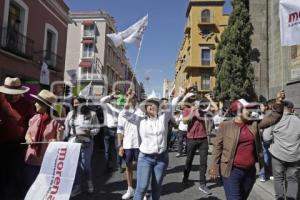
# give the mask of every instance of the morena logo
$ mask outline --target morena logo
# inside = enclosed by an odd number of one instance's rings
[[[293,23],[298,21],[300,18],[300,11],[296,12],[294,12],[289,14],[289,23]]]

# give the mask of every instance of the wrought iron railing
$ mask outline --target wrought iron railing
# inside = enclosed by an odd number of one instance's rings
[[[45,50],[43,50],[41,51],[35,52],[35,55],[37,55],[39,61],[44,62],[48,65],[48,68],[56,71],[60,71],[61,70],[57,67],[63,65],[63,61],[62,57],[53,52]]]
[[[1,30],[0,34],[1,38],[0,45],[1,49],[3,49],[9,52],[14,54],[28,59],[32,59],[33,57],[33,51],[34,41],[28,37],[20,33],[13,28],[9,27],[2,27]]]

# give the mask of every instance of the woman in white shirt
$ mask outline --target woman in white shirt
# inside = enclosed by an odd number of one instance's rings
[[[140,106],[141,110],[145,112],[146,117],[142,118],[138,117],[133,117],[127,120],[135,121],[135,123],[139,124],[139,131],[141,142],[140,149],[139,147],[140,153],[138,158],[137,173],[137,184],[135,193],[134,200],[142,200],[147,190],[151,176],[152,176],[151,186],[152,192],[152,199],[157,200],[160,198],[162,181],[166,171],[168,164],[167,139],[168,127],[168,123],[172,116],[172,110],[175,106],[179,100],[183,95],[177,97],[172,100],[172,104],[169,109],[165,109],[159,112],[160,100],[156,98],[155,94],[151,94]],[[132,93],[128,95],[129,99],[132,97]]]

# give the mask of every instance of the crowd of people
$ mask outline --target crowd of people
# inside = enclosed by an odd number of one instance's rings
[[[165,98],[160,99],[153,93],[140,103],[133,89],[129,88],[126,94],[113,93],[103,97],[94,106],[92,101],[82,96],[75,96],[70,100],[72,108],[67,112],[67,108],[56,109],[57,96],[49,90],[42,90],[36,95],[30,94],[31,100],[23,95],[29,92],[29,88],[22,86],[20,79],[7,77],[0,89],[0,150],[5,162],[1,164],[0,175],[0,189],[1,199],[24,199],[26,193],[38,175],[45,152],[50,142],[61,141],[81,144],[81,149],[71,197],[75,197],[84,190],[90,193],[94,192],[92,161],[92,157],[94,150],[94,138],[99,132],[103,134],[105,164],[107,173],[112,173],[117,159],[117,168],[122,172],[123,161],[126,166],[127,192],[122,195],[122,199],[147,200],[147,192],[151,184],[151,196],[153,200],[160,199],[163,180],[166,175],[169,162],[168,152],[177,144],[176,157],[186,156],[185,166],[182,172],[182,183],[185,187],[188,183],[193,161],[197,151],[200,157],[199,170],[199,191],[208,195],[212,193],[206,184],[208,179],[207,174],[214,180],[221,179],[227,200],[246,200],[250,193],[256,180],[256,170],[255,163],[259,163],[260,170],[258,174],[262,182],[274,178],[275,198],[279,200],[288,199],[297,200],[300,162],[300,119],[294,111],[294,104],[286,100],[284,91],[279,92],[275,99],[266,102],[250,103],[243,99],[232,100],[227,108],[218,106],[209,93],[201,97],[194,87],[180,90],[179,94],[170,100]],[[214,144],[210,166],[208,166],[208,155],[210,143]],[[134,171],[136,165],[136,185],[134,181]],[[99,109],[104,117],[99,117]]]

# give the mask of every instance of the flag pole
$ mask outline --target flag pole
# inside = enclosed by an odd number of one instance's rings
[[[135,73],[139,59],[142,45],[143,41],[143,37],[144,37],[143,35],[139,46],[139,47],[135,63],[135,66],[134,66],[132,79],[130,85],[131,90],[132,88],[131,87],[133,83],[133,80],[135,76]]]
[[[284,47],[280,46],[280,56],[281,64],[282,78],[281,76],[282,81],[281,86],[281,90],[284,90],[284,70],[283,55],[282,48]]]

